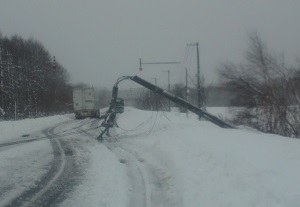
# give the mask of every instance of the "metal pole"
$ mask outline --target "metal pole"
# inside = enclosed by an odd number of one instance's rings
[[[149,90],[149,99],[148,100],[149,108],[152,112],[152,108],[151,95],[151,90]]]
[[[201,95],[200,80],[200,62],[199,58],[200,60],[199,55],[199,44],[198,42],[196,43],[197,49],[197,83],[198,99],[198,108],[202,108],[201,97],[202,99]],[[200,114],[199,117],[200,120],[202,118]]]
[[[188,46],[196,46],[197,50],[197,86],[198,102],[198,108],[201,108],[202,106],[200,85],[200,65],[199,50],[199,43],[197,42],[198,43],[188,44]],[[199,119],[201,119],[201,115],[199,115]]]
[[[2,50],[0,46],[0,90],[1,100],[1,104],[0,108],[3,108],[4,110],[4,100],[3,87],[4,83],[3,85],[3,74],[2,63],[3,65],[2,56]]]
[[[142,61],[140,57],[139,62],[140,65],[139,70],[142,71]]]
[[[188,100],[188,83],[187,74],[188,76],[187,72],[187,68],[185,68],[186,72],[186,85],[185,90],[186,88],[185,92],[186,90],[186,97],[185,98],[187,102]],[[186,117],[188,117],[188,109],[186,112]]]
[[[199,45],[197,41],[196,45],[197,49],[197,85],[198,101],[198,108],[201,108],[201,100],[200,85],[200,68],[199,53]]]
[[[168,72],[168,90],[170,93],[170,70],[166,71]],[[168,102],[169,108],[169,113],[170,111],[170,99]]]
[[[170,70],[166,70],[162,72],[167,72],[168,78],[168,92],[170,92]],[[170,100],[168,100],[168,111],[170,112],[171,111],[170,108],[171,108],[170,105]]]
[[[157,94],[155,92],[155,97],[156,107],[156,111],[158,111],[158,103]],[[155,86],[157,86],[157,80],[155,76]]]

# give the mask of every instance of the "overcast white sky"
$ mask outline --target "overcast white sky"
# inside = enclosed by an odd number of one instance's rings
[[[296,58],[300,56],[300,0],[176,0],[53,0],[49,1],[33,0],[0,0],[0,31],[7,36],[18,34],[25,38],[33,37],[43,43],[49,51],[71,73],[71,82],[84,82],[97,87],[101,86],[111,89],[117,78],[124,75],[138,75],[152,82],[157,78],[158,85],[163,87],[167,85],[167,75],[166,70],[170,70],[171,84],[180,81],[184,81],[184,68],[188,66],[189,76],[194,77],[196,73],[196,47],[187,48],[187,44],[199,42],[201,72],[205,77],[207,84],[217,81],[216,66],[225,61],[232,61],[236,63],[240,63],[247,48],[247,36],[249,32],[257,31],[263,40],[268,44],[269,48],[279,53],[284,53],[288,63],[293,64]],[[142,73],[139,69],[139,57],[143,62],[174,61],[180,61],[181,65],[144,65]]]

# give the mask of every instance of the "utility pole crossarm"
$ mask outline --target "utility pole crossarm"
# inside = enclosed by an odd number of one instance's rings
[[[147,63],[141,63],[144,64],[180,64],[180,62],[149,62]]]
[[[142,65],[146,65],[146,64],[150,65],[151,63],[151,65],[158,64],[180,64],[180,62],[173,61],[171,62],[142,62],[141,58],[139,58],[139,66],[140,64],[139,70],[142,71]]]

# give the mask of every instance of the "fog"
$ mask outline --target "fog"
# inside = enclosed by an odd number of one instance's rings
[[[299,40],[300,34],[300,28],[298,22],[300,18],[300,1],[294,0],[254,0],[250,1],[240,0],[218,0],[214,1],[204,0],[200,1],[196,0],[153,0],[149,1],[131,0],[126,1],[114,0],[105,1],[89,0],[84,1],[76,0],[55,0],[49,1],[29,0],[25,1],[13,0],[2,0],[0,4],[0,30],[5,37],[17,34],[25,38],[33,37],[42,43],[70,73],[70,83],[84,82],[97,87],[105,87],[110,89],[118,77],[125,75],[138,75],[154,83],[155,78],[161,87],[167,87],[167,70],[170,70],[170,78],[171,84],[185,81],[185,68],[188,69],[189,78],[190,82],[195,78],[196,70],[196,47],[187,44],[199,42],[200,58],[200,72],[205,78],[207,84],[219,82],[216,69],[222,62],[229,61],[239,63],[243,61],[245,51],[248,47],[248,33],[256,31],[272,51],[285,56],[287,62],[292,65],[300,54]],[[139,57],[144,62],[180,62],[180,64],[158,65],[143,65],[143,70],[139,71]],[[136,85],[128,84],[131,88]]]

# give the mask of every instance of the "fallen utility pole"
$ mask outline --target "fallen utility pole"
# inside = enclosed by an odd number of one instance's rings
[[[236,128],[218,118],[213,115],[206,112],[199,108],[184,100],[179,97],[175,96],[175,95],[160,88],[152,84],[137,76],[134,76],[130,78],[130,79],[139,84],[147,88],[164,97],[181,106],[193,112],[211,122],[223,128]]]
[[[208,113],[186,101],[180,98],[169,92],[168,92],[157,86],[137,76],[125,76],[120,78],[119,78],[115,85],[114,84],[112,95],[112,99],[110,105],[110,106],[101,125],[101,126],[105,128],[103,129],[97,139],[101,141],[103,140],[103,136],[106,132],[109,136],[109,128],[113,127],[113,126],[115,122],[116,113],[117,113],[115,109],[118,91],[118,85],[121,81],[129,79],[156,93],[161,96],[162,96],[183,107],[198,115],[222,128],[231,128],[231,129],[235,128],[235,127],[225,122],[211,114]]]

